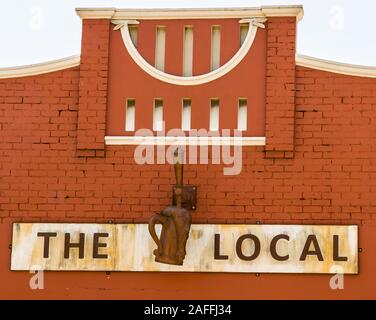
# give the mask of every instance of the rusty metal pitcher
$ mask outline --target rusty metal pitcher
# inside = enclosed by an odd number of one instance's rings
[[[159,213],[154,215],[149,222],[149,231],[153,239],[157,245],[157,249],[153,252],[155,256],[155,261],[157,262],[176,265],[182,265],[187,251],[185,250],[186,244],[189,234],[191,222],[191,214],[188,210],[174,206],[168,206]],[[158,223],[162,224],[162,228],[160,238],[156,235],[155,226]]]
[[[149,232],[152,238],[157,245],[157,249],[153,252],[155,256],[155,261],[157,262],[176,265],[182,265],[186,254],[186,245],[189,234],[191,223],[191,213],[189,209],[196,209],[196,187],[187,187],[183,186],[183,164],[178,159],[179,152],[177,148],[174,154],[175,158],[175,167],[176,185],[173,190],[173,203],[176,205],[167,206],[160,212],[151,217],[149,221]],[[160,238],[158,238],[155,228],[155,224],[161,224],[162,228]]]

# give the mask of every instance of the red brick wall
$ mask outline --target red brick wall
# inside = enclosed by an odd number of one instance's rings
[[[291,179],[297,183],[296,177],[298,172],[302,186],[303,197],[308,204],[301,209],[316,218],[339,220],[347,223],[360,221],[374,224],[376,220],[376,204],[374,195],[376,190],[375,174],[376,166],[376,137],[375,133],[376,99],[376,79],[347,76],[297,67],[297,79],[295,140],[296,154],[295,163],[301,162]]]
[[[75,191],[72,186],[77,180],[69,173],[70,163],[80,161],[76,156],[79,70],[76,68],[39,76],[0,80],[0,124],[1,128],[0,143],[1,168],[0,181],[0,216],[3,222],[13,219],[22,220],[48,217],[52,219],[66,215],[61,212],[71,207],[63,200]]]
[[[77,156],[104,156],[104,141],[106,122],[107,89],[108,75],[109,41],[110,21],[104,19],[83,20],[83,27],[81,57],[79,89],[79,106],[77,136]]]
[[[295,22],[289,18],[273,18],[268,21],[268,46],[266,122],[267,147],[243,147],[243,170],[239,176],[223,176],[223,165],[186,165],[185,182],[199,186],[198,211],[194,213],[194,222],[254,223],[259,220],[263,222],[304,223],[375,223],[375,202],[373,194],[376,190],[375,173],[376,151],[375,119],[376,107],[376,79],[371,79],[341,75],[292,66],[291,56],[294,52]],[[33,77],[0,80],[0,142],[1,169],[0,182],[0,221],[91,221],[146,222],[149,216],[171,202],[171,186],[174,182],[171,165],[137,165],[133,158],[134,146],[103,146],[107,88],[108,36],[109,24],[100,20],[84,21],[83,60],[81,67]],[[89,42],[86,37],[99,38]]]
[[[376,216],[374,195],[376,188],[375,172],[376,150],[375,122],[376,104],[376,80],[345,76],[298,67],[296,75],[295,152],[293,159],[265,159],[264,147],[244,147],[243,170],[239,176],[223,176],[223,165],[186,165],[186,182],[199,186],[198,210],[194,215],[195,222],[254,222],[259,219],[264,222],[315,223],[343,223],[374,222]],[[170,165],[136,165],[133,156],[134,146],[107,146],[106,157],[82,158],[76,155],[78,112],[78,95],[79,69],[71,69],[46,75],[0,81],[1,170],[0,185],[0,215],[3,222],[14,220],[35,221],[105,221],[109,220],[145,222],[150,215],[170,203],[173,174]]]
[[[266,156],[272,158],[289,158],[293,157],[294,145],[294,127],[295,95],[295,69],[296,35],[296,18],[286,18],[276,17],[278,18],[269,18],[267,24],[267,49],[266,82],[266,137],[267,141],[266,150]]]

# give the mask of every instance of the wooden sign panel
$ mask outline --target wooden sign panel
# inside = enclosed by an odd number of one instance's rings
[[[11,270],[89,271],[159,271],[182,272],[227,272],[250,273],[333,273],[358,274],[358,226],[304,225],[211,225],[193,224],[190,233],[186,248],[187,253],[183,266],[174,266],[155,262],[153,252],[157,247],[151,238],[146,224],[82,224],[14,223],[13,228]]]

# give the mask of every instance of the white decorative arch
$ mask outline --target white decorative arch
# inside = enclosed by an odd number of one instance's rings
[[[185,77],[183,76],[178,76],[166,73],[159,70],[147,62],[141,55],[133,44],[129,31],[128,25],[134,24],[138,24],[139,22],[135,20],[112,20],[112,24],[116,24],[114,30],[121,30],[121,32],[124,44],[128,52],[137,65],[148,74],[157,79],[171,84],[189,86],[198,85],[212,81],[221,77],[229,72],[237,66],[247,54],[253,43],[256,35],[257,30],[259,27],[264,28],[264,23],[267,18],[248,18],[240,20],[240,23],[249,23],[249,30],[242,46],[230,60],[219,68],[203,75]]]

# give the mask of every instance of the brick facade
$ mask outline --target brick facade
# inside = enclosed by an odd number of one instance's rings
[[[77,132],[77,156],[104,156],[104,141],[106,122],[107,89],[109,49],[109,40],[110,20],[105,20],[95,19],[93,20],[83,20],[83,27],[81,61],[79,73],[79,106]]]
[[[293,157],[294,148],[295,94],[295,70],[296,22],[295,18],[271,18],[268,20],[267,33],[266,98],[266,139],[267,137],[266,153],[267,157],[288,158]]]
[[[356,224],[368,227],[376,224],[376,201],[374,195],[376,188],[376,79],[343,75],[296,66],[295,59],[296,19],[288,17],[268,18],[266,33],[265,126],[266,146],[243,146],[243,170],[239,176],[223,176],[223,165],[185,165],[185,183],[199,186],[198,209],[193,215],[193,223],[256,223],[323,224]],[[171,202],[171,189],[174,179],[171,165],[136,165],[134,158],[134,146],[106,146],[104,140],[108,107],[109,77],[111,25],[107,19],[84,20],[81,62],[80,67],[41,75],[0,80],[0,224],[10,229],[13,221],[34,222],[124,222],[145,223],[151,215]],[[170,298],[172,290],[164,295]]]
[[[376,188],[373,178],[375,159],[374,115],[376,111],[376,80],[342,75],[299,67],[294,64],[295,23],[289,18],[275,18],[268,22],[268,42],[266,125],[267,147],[243,147],[243,170],[239,176],[223,176],[223,165],[186,165],[186,182],[199,186],[198,210],[194,215],[194,222],[252,223],[259,220],[264,222],[317,223],[365,223],[375,221],[375,202],[372,195]],[[171,165],[136,165],[133,156],[135,146],[107,146],[104,155],[105,116],[107,87],[108,41],[109,24],[107,20],[85,20],[81,67],[38,76],[0,80],[1,136],[1,181],[0,214],[2,221],[14,220],[31,221],[115,221],[145,222],[149,216],[170,202],[173,177]]]
[[[375,203],[373,195],[376,187],[373,177],[376,158],[375,149],[376,80],[335,74],[300,67],[296,67],[295,153],[292,159],[265,159],[265,147],[243,147],[243,172],[238,176],[231,177],[223,176],[223,165],[186,165],[186,182],[200,186],[198,210],[194,215],[195,222],[254,222],[259,219],[264,222],[325,223],[375,222]],[[173,173],[169,165],[156,165],[142,166],[135,164],[133,157],[135,146],[107,146],[106,157],[80,157],[76,156],[80,73],[76,68],[44,75],[17,79],[1,80],[1,182],[0,213],[2,221],[15,220],[91,221],[119,219],[123,221],[145,222],[150,215],[170,202]]]

